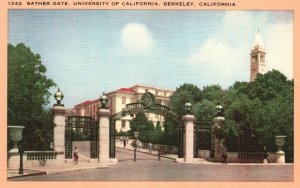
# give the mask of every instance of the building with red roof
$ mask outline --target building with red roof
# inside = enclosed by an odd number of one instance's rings
[[[169,101],[169,97],[174,93],[174,91],[165,89],[161,89],[156,87],[139,85],[135,85],[128,88],[122,88],[106,93],[108,100],[108,108],[111,109],[112,115],[119,112],[125,110],[126,104],[133,103],[141,99],[142,95],[146,92],[151,92],[155,96],[156,100],[160,102],[163,105],[167,105]],[[78,104],[74,108],[75,114],[79,116],[89,116],[96,120],[98,119],[97,114],[97,110],[100,106],[99,98],[95,100],[88,100]],[[123,131],[127,131],[130,129],[129,125],[129,121],[135,116],[126,116],[116,121],[116,129],[118,132]],[[154,114],[146,114],[149,120],[153,121],[155,126],[159,120],[162,126],[165,117]]]

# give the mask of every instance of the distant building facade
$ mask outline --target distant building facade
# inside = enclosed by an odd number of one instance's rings
[[[250,58],[250,80],[251,82],[255,81],[256,78],[258,73],[265,74],[266,70],[266,66],[265,57],[266,53],[263,41],[262,42],[261,36],[259,30],[257,31],[256,37],[251,49]]]
[[[108,108],[111,109],[112,115],[119,112],[125,110],[126,104],[132,103],[136,102],[141,99],[142,95],[146,92],[149,92],[153,94],[158,102],[163,105],[168,105],[169,97],[175,92],[171,90],[162,89],[154,87],[138,85],[135,85],[129,88],[121,88],[117,90],[106,93],[108,100]],[[89,100],[76,105],[73,110],[75,115],[82,116],[89,116],[96,120],[98,119],[97,114],[97,110],[100,106],[99,98],[95,100]],[[135,116],[134,115],[130,116],[126,116],[116,121],[116,129],[118,132],[123,131],[128,131],[130,128],[129,121]],[[146,113],[147,118],[152,121],[155,126],[159,120],[162,126],[164,121],[164,117],[159,115],[149,113],[149,114]]]

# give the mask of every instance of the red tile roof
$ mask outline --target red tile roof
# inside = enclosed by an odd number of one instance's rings
[[[75,107],[78,106],[84,106],[92,103],[93,101],[88,100],[79,104],[75,105]]]
[[[129,92],[136,92],[131,88],[121,88],[116,91]]]

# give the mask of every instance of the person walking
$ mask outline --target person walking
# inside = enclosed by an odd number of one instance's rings
[[[152,143],[150,141],[148,145],[149,150],[149,154],[153,153],[152,152]]]
[[[74,162],[77,166],[79,157],[79,152],[77,146],[75,146],[74,153],[73,154],[74,158]]]
[[[222,151],[222,155],[223,161],[222,159],[222,164],[227,164],[227,149],[225,145],[224,144]]]
[[[124,139],[123,138],[123,143],[124,149],[126,146],[127,141]]]

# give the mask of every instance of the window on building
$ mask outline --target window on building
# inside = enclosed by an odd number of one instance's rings
[[[123,96],[122,99],[122,104],[126,104],[126,97]]]
[[[121,120],[121,125],[122,129],[125,129],[126,127],[126,120]]]
[[[131,103],[135,102],[134,98],[130,98],[130,103]]]
[[[261,62],[265,63],[263,62],[265,62],[265,58],[264,55],[261,55]]]

